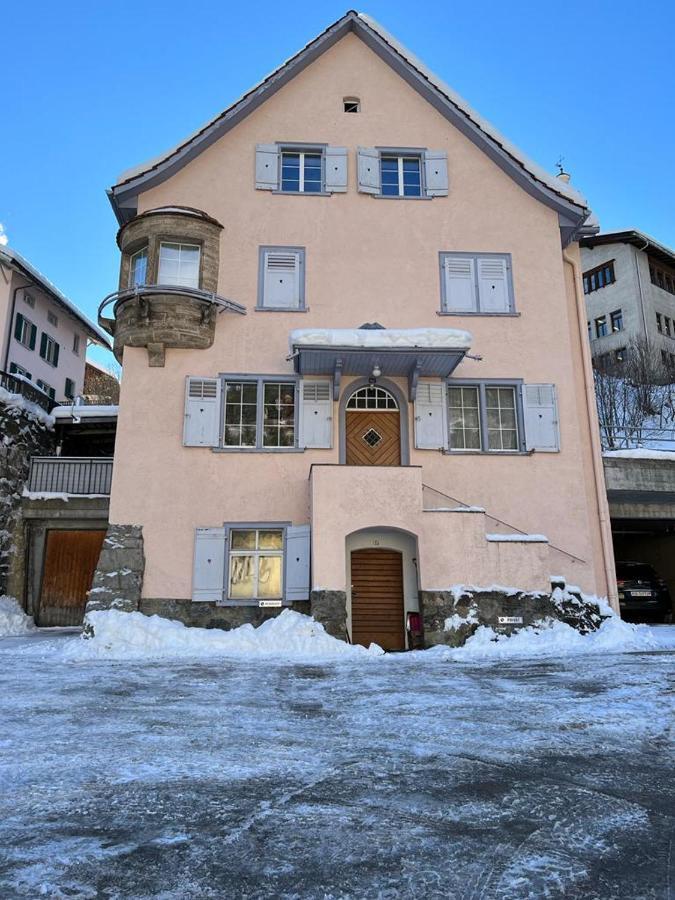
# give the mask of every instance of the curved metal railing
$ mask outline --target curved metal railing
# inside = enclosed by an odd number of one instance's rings
[[[220,296],[215,293],[185,286],[154,284],[152,285],[140,285],[111,293],[104,298],[98,309],[98,321],[101,326],[106,321],[113,321],[103,316],[103,311],[108,307],[117,303],[134,297],[149,296],[156,294],[170,294],[186,296],[199,301],[220,307],[222,311],[229,311],[245,315],[247,311],[245,306],[236,302]]]

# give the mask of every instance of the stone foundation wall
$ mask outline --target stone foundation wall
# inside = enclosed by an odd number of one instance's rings
[[[52,425],[33,416],[19,405],[8,405],[0,399],[0,595],[7,592],[10,582],[16,582],[15,572],[25,568],[25,547],[23,521],[21,511],[22,495],[29,472],[31,456],[45,456],[54,454],[55,440]]]
[[[145,615],[158,615],[165,618],[181,621],[188,626],[229,630],[247,624],[257,627],[265,621],[278,615],[287,607],[275,608],[260,608],[256,606],[235,607],[229,606],[220,606],[210,602],[194,602],[188,599],[141,598],[138,609]],[[306,615],[310,614],[310,601],[301,601],[292,603],[290,608]]]
[[[103,544],[86,607],[85,614],[95,611],[113,609],[130,612],[139,610],[145,563],[141,525],[109,525]]]
[[[327,633],[339,639],[347,640],[347,601],[346,592],[337,590],[315,590],[311,592],[310,611],[312,616],[323,625]]]
[[[513,591],[509,592],[490,589],[471,588],[455,591],[420,591],[420,605],[423,615],[425,647],[441,644],[460,647],[482,625],[489,626],[499,633],[509,634],[521,628],[544,621],[558,620],[566,623],[583,633],[596,630],[604,618],[598,606],[584,599],[578,591],[567,588],[562,581],[553,585],[550,593]],[[518,617],[523,621],[516,624],[499,623],[499,617]]]

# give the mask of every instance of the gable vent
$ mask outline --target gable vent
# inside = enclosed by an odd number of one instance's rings
[[[268,270],[275,270],[294,271],[296,266],[297,255],[295,254],[271,253],[267,253],[266,262]]]
[[[330,399],[330,383],[327,381],[323,382],[305,382],[303,388],[303,396],[306,401],[311,402],[315,402],[326,401]]]

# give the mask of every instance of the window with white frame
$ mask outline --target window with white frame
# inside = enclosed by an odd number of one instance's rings
[[[158,277],[158,285],[176,285],[195,288],[199,288],[200,249],[199,245],[162,242],[160,246]]]
[[[11,374],[18,375],[29,380],[32,380],[32,376],[30,372],[21,366],[14,362],[10,363],[9,373]]]
[[[145,285],[147,281],[148,249],[144,247],[130,256],[129,280],[128,283],[129,287],[133,287]]]
[[[383,153],[380,157],[380,170],[381,192],[382,196],[417,197],[422,196],[421,159],[419,155],[411,155],[387,154]]]
[[[230,532],[230,543],[228,585],[228,598],[234,600],[250,600],[281,599],[283,595],[283,559],[284,533],[282,528],[233,528]]]
[[[20,313],[17,312],[15,322],[14,337],[22,345],[31,350],[35,349],[36,336],[37,332],[37,327]]]
[[[479,390],[477,386],[448,387],[448,417],[450,433],[449,438],[449,446],[451,450],[481,450],[481,437],[479,399]]]
[[[232,380],[225,378],[223,387],[224,409],[223,447],[249,449],[268,449],[273,450],[294,448],[296,428],[296,383],[260,378],[253,380]]]
[[[297,151],[288,149],[281,152],[281,190],[285,192],[298,193],[321,193],[323,188],[323,154],[322,150]]]
[[[48,395],[51,400],[55,400],[55,389],[47,383],[40,379],[38,379],[36,383],[37,387],[41,390]]]
[[[440,252],[441,276],[441,311],[450,314],[508,314],[514,312],[515,307],[512,278],[511,254]]]
[[[46,333],[43,332],[41,337],[40,352],[40,356],[50,365],[57,368],[59,357],[59,346],[58,342]]]
[[[515,452],[521,449],[521,421],[522,414],[520,392],[516,384],[493,384],[486,382],[471,384],[459,384],[449,381],[447,390],[449,443],[449,451]]]

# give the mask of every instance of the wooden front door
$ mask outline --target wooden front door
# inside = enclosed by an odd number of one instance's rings
[[[87,597],[87,593],[90,589],[105,534],[105,530],[48,530],[47,535],[39,608],[36,621],[39,626],[69,626],[82,624]]]
[[[405,643],[402,555],[395,550],[371,548],[351,551],[351,606],[352,642],[367,646],[374,641],[386,650],[404,650]]]
[[[401,464],[400,441],[400,415],[398,411],[385,411],[375,410],[353,411],[348,410],[346,414],[346,465],[358,465],[397,466]]]

